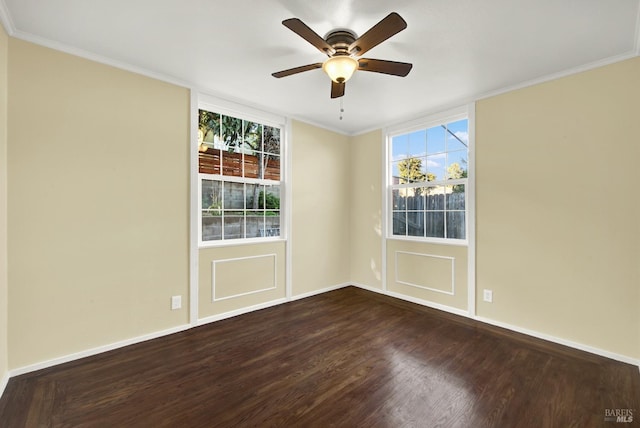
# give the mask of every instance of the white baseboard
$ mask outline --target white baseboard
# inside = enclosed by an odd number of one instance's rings
[[[392,297],[473,319],[483,323],[495,326],[594,354],[640,367],[640,360],[568,340],[483,317],[470,317],[466,311],[443,305],[361,284],[352,282],[337,285],[294,296],[289,299],[284,298],[200,319],[195,325],[202,325],[266,308],[336,290],[350,286],[354,286],[369,291]],[[135,344],[187,330],[193,327],[190,323],[169,329],[125,340],[75,353],[38,363],[11,370],[0,379],[0,397],[4,391],[10,378],[35,371]]]
[[[9,373],[9,377],[13,377],[43,369],[95,355],[131,345],[143,342],[164,336],[180,332],[191,328],[191,325],[187,324],[165,330],[117,342],[64,356],[12,370]]]
[[[3,395],[7,385],[10,378],[10,373],[8,372],[4,374],[4,375],[0,381],[0,398]]]
[[[409,301],[409,302],[436,309],[462,316],[469,317],[468,311],[428,301],[411,296],[386,290],[382,290],[378,288],[370,287],[363,284],[356,283],[352,283],[352,285],[365,290],[374,292],[385,295],[402,300]]]
[[[555,343],[579,350],[622,362],[638,366],[640,367],[640,360],[601,349],[580,343],[568,340],[520,327],[483,317],[477,316],[474,319],[481,322],[509,330]]]
[[[387,291],[357,283],[351,283],[356,287],[414,303],[444,311],[476,320],[483,323],[503,328],[512,331],[548,341],[618,361],[638,366],[640,371],[640,360],[576,342],[560,338],[546,334],[483,317],[476,316],[472,317],[466,311],[451,307],[430,302],[393,292]]]
[[[333,291],[350,286],[353,283],[344,283],[325,288],[293,296],[292,296],[290,300],[293,301],[302,299],[310,297],[328,292]]]
[[[225,319],[230,318],[251,312],[279,305],[287,302],[290,300],[283,298],[279,299],[235,310],[199,319],[195,325],[199,326],[207,324]]]

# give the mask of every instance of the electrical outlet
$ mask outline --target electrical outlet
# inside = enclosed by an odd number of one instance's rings
[[[492,290],[484,289],[483,292],[483,299],[486,303],[487,302],[491,303],[493,298]]]
[[[171,310],[181,309],[181,296],[179,295],[177,296],[172,296],[171,299]]]

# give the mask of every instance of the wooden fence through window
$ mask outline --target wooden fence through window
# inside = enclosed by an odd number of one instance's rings
[[[280,161],[279,156],[269,154],[253,155],[229,152],[224,150],[208,148],[205,152],[199,151],[199,172],[201,173],[242,177],[244,168],[244,177],[249,178],[262,178],[276,181],[280,181]],[[264,167],[264,177],[259,177],[261,160]]]

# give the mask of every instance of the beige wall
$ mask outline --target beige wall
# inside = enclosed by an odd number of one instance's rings
[[[479,297],[485,288],[493,290],[493,304],[484,303],[478,296],[477,315],[634,358],[640,358],[640,207],[637,188],[640,178],[637,126],[640,109],[640,57],[622,62],[480,101],[476,104],[477,204],[477,284]]]
[[[8,301],[7,254],[7,99],[8,83],[7,79],[8,63],[8,53],[9,39],[2,25],[0,23],[0,385],[8,370]]]
[[[0,377],[7,367],[16,368],[188,323],[189,94],[188,90],[6,37],[0,30],[0,126],[9,136],[0,135],[0,167],[8,172],[8,253],[0,225],[0,262],[8,254],[9,316],[0,318]],[[639,146],[635,142],[633,129],[640,106],[640,58],[484,100],[477,103],[477,296],[486,288],[494,290],[494,303],[487,304],[477,297],[479,316],[640,359],[640,250],[639,207],[634,186],[638,179]],[[381,130],[351,138],[297,121],[292,122],[292,232],[292,294],[298,296],[351,282],[381,289]],[[284,297],[284,242],[200,250],[201,318]],[[201,305],[211,298],[211,260],[259,256],[277,253],[276,291],[258,299],[248,298],[212,310]],[[387,264],[396,252],[435,254],[456,258],[456,269],[466,267],[466,248],[389,241]],[[466,294],[459,294],[454,299],[396,285],[388,275],[389,290],[466,310]],[[169,311],[171,295],[183,295],[183,310]],[[7,280],[0,275],[0,305],[6,305]],[[466,293],[464,272],[456,275],[456,288]],[[0,217],[7,199],[6,189],[0,184]],[[427,282],[411,267],[405,279]],[[431,260],[439,282],[444,271],[439,261]],[[257,260],[262,270],[269,269],[264,258]],[[411,257],[401,261],[406,267],[417,261]],[[227,288],[234,284],[222,273]],[[1,156],[6,145],[8,162]],[[2,73],[8,68],[8,84]],[[2,338],[8,332],[8,347]]]
[[[382,229],[381,219],[382,199],[381,187],[382,179],[382,132],[379,130],[351,138],[349,145],[349,157],[350,161],[349,176],[350,208],[351,212],[350,223],[350,279],[354,283],[382,290],[382,243],[381,239]]]
[[[188,322],[187,304],[180,310],[170,311],[170,296],[177,295],[188,296],[189,90],[11,38],[9,48],[8,176],[10,189],[8,198],[9,246],[9,366],[13,369],[99,346],[182,325]]]
[[[292,127],[292,227],[292,292],[294,296],[313,292],[350,281],[350,236],[349,227],[350,223],[349,142],[348,137],[293,120]]]

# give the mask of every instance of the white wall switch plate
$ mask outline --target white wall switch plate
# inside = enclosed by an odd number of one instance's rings
[[[492,294],[492,290],[484,289],[483,292],[483,299],[486,303],[487,302],[491,303],[493,298]]]
[[[181,296],[179,295],[177,296],[172,296],[171,299],[171,309],[173,310],[180,309],[181,307]]]

